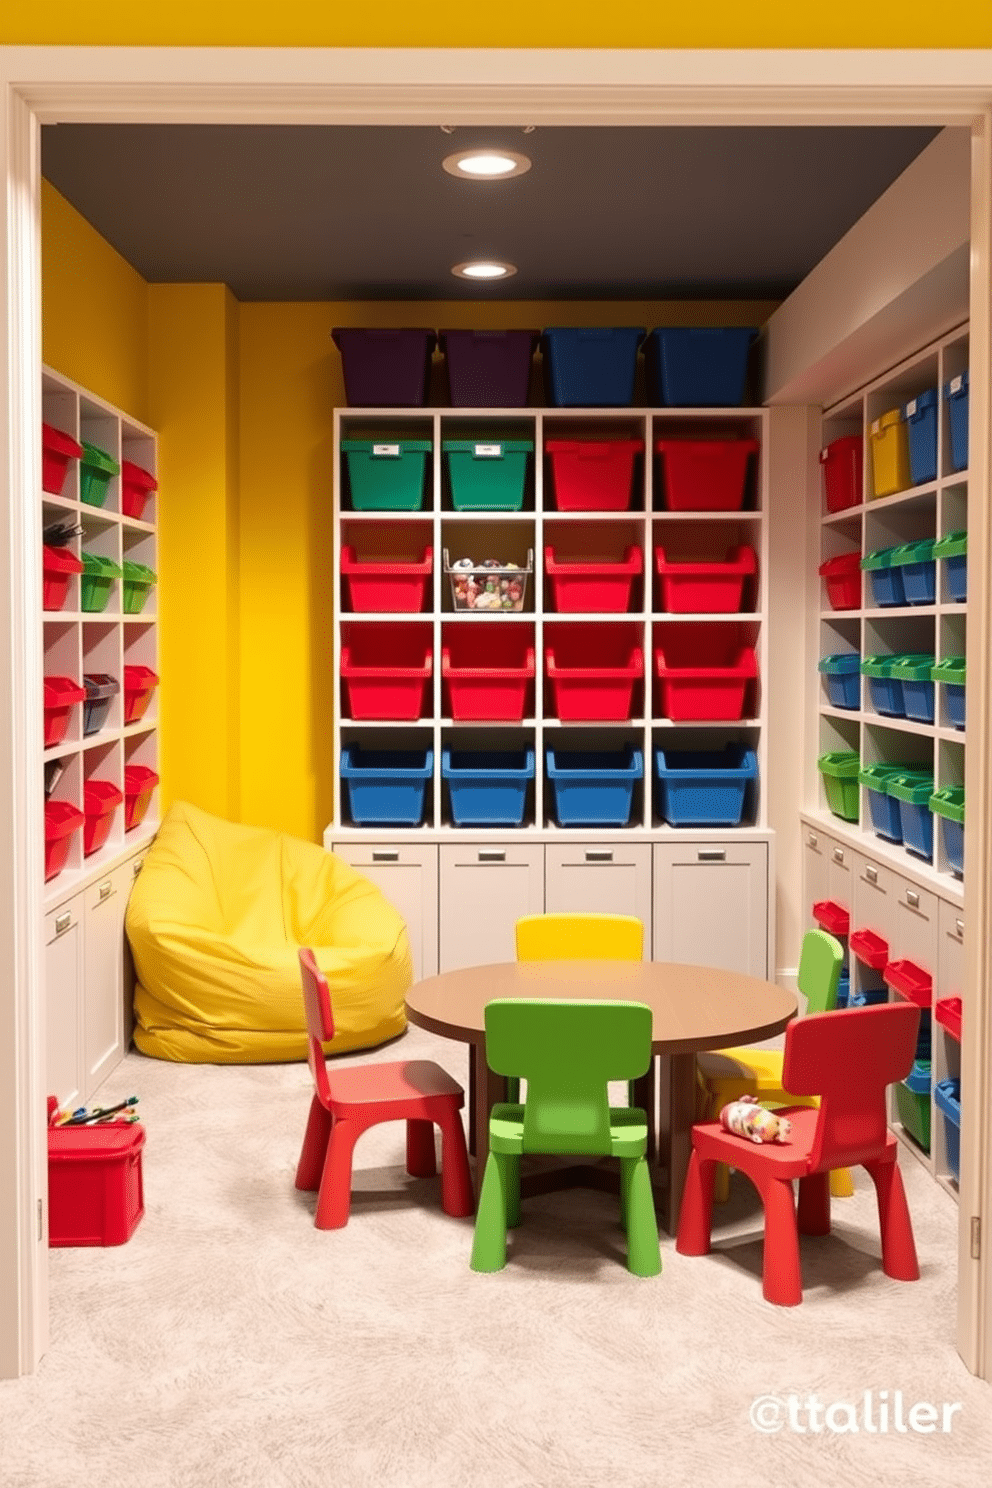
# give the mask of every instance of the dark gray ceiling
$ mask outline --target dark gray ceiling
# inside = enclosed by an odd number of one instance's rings
[[[451,133],[424,127],[100,126],[63,124],[42,129],[42,173],[148,282],[225,282],[241,301],[363,299],[784,298],[938,132],[921,128],[625,128],[459,129]],[[440,168],[444,155],[481,143],[525,152],[534,162],[528,174],[503,182],[469,182],[453,178]],[[453,263],[478,256],[498,256],[518,265],[518,275],[497,285],[466,283],[449,274]]]

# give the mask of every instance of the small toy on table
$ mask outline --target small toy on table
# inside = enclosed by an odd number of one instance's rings
[[[778,1142],[783,1143],[789,1140],[792,1125],[789,1119],[763,1107],[753,1095],[745,1095],[721,1108],[719,1119],[721,1126],[727,1131],[757,1143]]]

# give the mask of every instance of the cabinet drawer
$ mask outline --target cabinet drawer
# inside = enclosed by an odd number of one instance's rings
[[[894,913],[892,907],[895,890],[896,876],[892,869],[860,854],[856,854],[851,922],[851,930],[870,930],[885,940],[893,957],[897,954],[892,947],[892,939],[895,929]]]
[[[653,960],[714,966],[764,978],[768,976],[768,849],[766,843],[693,842],[678,844],[657,844],[654,848],[654,921]]]
[[[438,848],[432,845],[345,842],[332,845],[331,850],[373,882],[402,916],[406,923],[415,980],[436,974],[438,969]]]
[[[515,923],[519,917],[544,911],[544,847],[479,843],[440,847],[440,905],[439,970],[443,972],[471,965],[515,960]]]
[[[54,1094],[63,1106],[73,1107],[82,1101],[84,1089],[82,1050],[82,1017],[84,896],[79,894],[45,917],[46,1053],[46,1094]]]
[[[651,848],[649,844],[627,844],[615,845],[596,843],[590,844],[548,845],[545,858],[545,910],[550,913],[611,913],[637,916],[645,927],[644,954],[646,959],[651,959],[652,901],[651,889],[652,879]]]

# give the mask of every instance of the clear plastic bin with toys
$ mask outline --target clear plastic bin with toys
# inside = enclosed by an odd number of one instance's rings
[[[444,549],[444,568],[450,579],[452,600],[455,610],[501,613],[523,611],[526,603],[528,580],[533,571],[533,549],[528,549],[526,567],[492,557],[477,563],[472,557],[460,557],[451,563],[448,549]]]

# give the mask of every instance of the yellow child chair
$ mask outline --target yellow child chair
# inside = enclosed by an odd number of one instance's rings
[[[782,1083],[783,1052],[779,1050],[733,1048],[696,1056],[701,1100],[700,1120],[717,1120],[722,1106],[747,1094],[753,1095],[764,1105],[818,1105],[817,1096],[796,1096],[784,1089]],[[797,977],[797,988],[806,998],[808,1014],[834,1010],[844,948],[834,937],[820,930],[810,930],[804,937]],[[853,1193],[853,1182],[848,1168],[840,1168],[830,1173],[830,1191],[833,1197],[850,1197]],[[723,1163],[716,1168],[714,1195],[717,1202],[725,1202],[729,1194],[729,1170]]]
[[[637,917],[617,914],[568,912],[524,916],[516,922],[516,958],[520,961],[565,960],[641,960],[643,956],[643,924]],[[519,1081],[511,1076],[507,1085],[507,1101],[519,1101]],[[635,1105],[633,1085],[629,1086],[629,1105]]]

